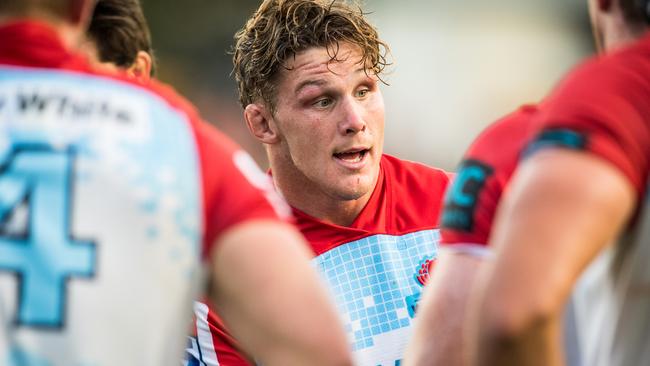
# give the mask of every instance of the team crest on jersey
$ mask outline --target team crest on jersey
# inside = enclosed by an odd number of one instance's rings
[[[414,278],[416,282],[420,287],[424,287],[428,282],[430,278],[430,274],[435,264],[436,258],[425,258],[418,263],[420,264],[416,267],[416,271],[414,275]],[[417,292],[405,298],[405,301],[410,318],[414,318],[417,310],[417,306],[421,296],[421,292],[418,290]]]
[[[430,278],[430,274],[435,264],[435,258],[426,259],[422,260],[417,268],[414,276],[417,283],[423,288],[428,282]]]

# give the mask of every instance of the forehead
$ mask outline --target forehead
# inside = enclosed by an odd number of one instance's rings
[[[298,53],[295,56],[288,59],[280,73],[279,86],[286,85],[290,85],[300,83],[307,79],[313,79],[346,78],[351,76],[360,72],[365,76],[365,69],[362,63],[363,53],[359,47],[346,43],[341,43],[338,47],[335,45],[328,48],[322,47],[312,47]],[[336,59],[331,59],[334,54]]]

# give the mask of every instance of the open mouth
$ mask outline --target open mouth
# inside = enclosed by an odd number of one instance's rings
[[[368,153],[370,149],[359,149],[357,150],[351,150],[339,153],[334,153],[334,157],[345,162],[350,163],[356,163],[361,162]]]

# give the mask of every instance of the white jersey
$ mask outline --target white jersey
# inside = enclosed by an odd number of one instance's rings
[[[191,129],[184,115],[150,92],[127,84],[89,76],[50,71],[9,68],[0,68],[0,325],[0,365],[153,365],[178,364],[184,340],[178,337],[179,329],[186,329],[191,315],[191,301],[198,283],[201,219],[199,168]]]
[[[0,26],[0,220],[0,366],[62,366],[179,365],[192,317],[192,302],[203,287],[201,259],[210,257],[221,233],[251,219],[280,220],[278,213],[289,208],[269,190],[271,182],[236,144],[202,120],[193,107],[171,89],[152,81],[147,87],[110,75],[99,76],[82,57],[66,49],[55,30],[42,23],[23,21]]]

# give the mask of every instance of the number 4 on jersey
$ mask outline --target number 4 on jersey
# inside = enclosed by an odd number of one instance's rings
[[[74,277],[93,277],[95,273],[96,257],[94,242],[76,240],[70,235],[73,185],[74,151],[70,149],[59,151],[45,145],[17,146],[0,164],[0,272],[13,272],[18,280],[16,324],[24,326],[58,328],[64,325],[68,281]]]

